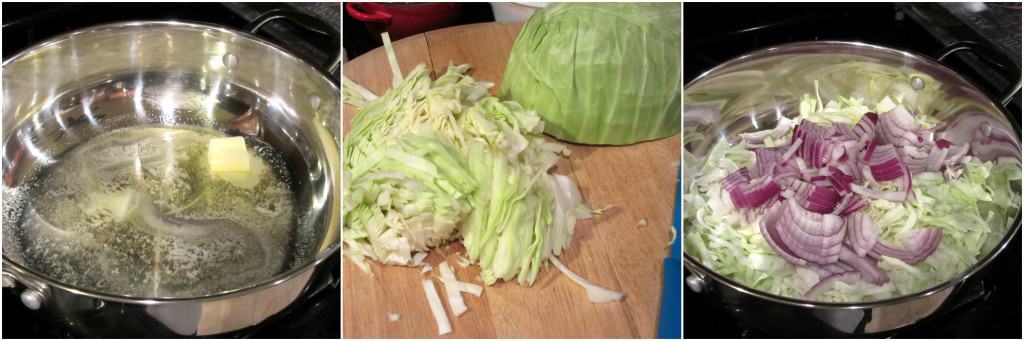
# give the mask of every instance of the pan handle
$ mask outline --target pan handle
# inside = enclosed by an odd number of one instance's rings
[[[340,44],[341,38],[340,32],[332,26],[323,22],[315,17],[302,13],[288,10],[275,9],[267,12],[258,17],[245,26],[244,30],[254,35],[266,24],[279,19],[285,19],[293,23],[310,31],[325,35],[331,38]],[[340,68],[342,57],[340,50],[339,54],[324,66],[328,74],[333,75]]]
[[[959,41],[948,45],[941,50],[936,56],[936,60],[943,62],[946,58],[955,53],[962,51],[968,51],[979,57],[983,60],[1006,71],[1006,74],[1016,75],[1016,81],[999,95],[998,99],[1001,105],[1006,106],[1020,90],[1022,85],[1021,68],[1015,61],[996,49],[990,46],[972,41]]]

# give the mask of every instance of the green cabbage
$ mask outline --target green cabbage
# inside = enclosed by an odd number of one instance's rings
[[[542,265],[553,255],[558,255],[570,242],[576,219],[589,217],[589,213],[575,184],[568,177],[549,173],[561,156],[568,156],[569,150],[560,144],[547,142],[542,134],[544,123],[537,114],[511,101],[503,101],[489,95],[490,83],[478,82],[466,75],[469,65],[450,66],[445,74],[433,81],[424,65],[420,64],[402,79],[389,39],[385,36],[385,47],[394,77],[393,88],[379,97],[348,79],[343,80],[346,102],[360,108],[344,141],[344,230],[345,254],[367,271],[366,258],[387,264],[412,265],[414,254],[461,238],[471,261],[479,265],[485,284],[515,279],[521,284],[532,284]]]
[[[670,136],[679,132],[681,83],[680,76],[680,33],[681,11],[678,3],[560,3],[534,13],[524,26],[513,46],[502,83],[501,95],[540,113],[546,122],[546,132],[562,140],[578,143],[623,145]]]
[[[957,276],[975,264],[991,250],[1000,239],[991,237],[1005,234],[1007,227],[1021,205],[1021,164],[1017,159],[1003,158],[993,162],[983,162],[967,157],[964,176],[947,181],[941,173],[923,172],[913,175],[913,190],[917,200],[899,203],[873,199],[865,210],[880,228],[880,238],[895,243],[914,227],[937,227],[943,230],[942,242],[934,253],[921,263],[910,265],[892,257],[883,257],[878,265],[888,273],[891,281],[881,286],[875,286],[862,281],[833,281],[828,283],[814,299],[829,302],[864,302],[919,292]],[[751,287],[778,295],[801,298],[819,279],[816,273],[804,267],[795,266],[776,255],[761,235],[758,225],[760,217],[752,217],[735,209],[721,185],[722,179],[730,173],[754,163],[754,155],[743,142],[730,146],[725,140],[713,146],[703,164],[694,164],[688,157],[687,173],[684,198],[685,250],[711,269]],[[852,124],[866,111],[885,112],[896,104],[887,97],[872,109],[857,98],[841,98],[823,105],[817,96],[805,95],[799,108],[800,118],[823,124]],[[918,123],[935,126],[935,119],[918,117]]]

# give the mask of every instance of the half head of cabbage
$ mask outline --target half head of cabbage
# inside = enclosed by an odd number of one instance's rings
[[[680,35],[681,12],[680,3],[561,3],[536,12],[528,20],[514,43],[501,86],[501,96],[539,113],[546,123],[545,132],[565,141],[587,144],[624,145],[671,136],[679,133],[681,116]]]

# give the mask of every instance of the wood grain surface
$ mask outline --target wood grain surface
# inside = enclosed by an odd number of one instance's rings
[[[662,260],[667,257],[678,161],[681,155],[679,134],[669,138],[627,146],[588,146],[568,144],[573,155],[557,164],[555,172],[571,176],[579,185],[586,202],[595,207],[616,206],[598,218],[578,221],[572,243],[560,259],[570,268],[584,277],[605,287],[626,293],[624,301],[594,305],[587,300],[585,292],[552,266],[543,269],[532,287],[523,287],[513,283],[501,283],[485,288],[482,297],[463,294],[469,311],[456,318],[446,307],[454,331],[442,337],[456,338],[655,338],[662,283]],[[445,293],[435,271],[420,276],[420,269],[372,264],[373,276],[368,275],[346,259],[343,266],[343,337],[348,338],[436,338],[437,329],[420,282],[422,276],[432,277],[445,303]],[[512,45],[523,23],[486,23],[454,27],[411,36],[393,44],[403,74],[421,62],[430,67],[434,77],[443,73],[449,64],[472,64],[470,75],[477,80],[496,83],[491,93],[496,95]],[[384,49],[379,48],[343,65],[344,76],[379,94],[390,88],[391,77]],[[432,252],[425,262],[435,266],[445,257],[454,269],[459,280],[480,283],[477,266],[460,267],[456,260],[465,250],[455,242],[446,249]],[[347,104],[344,108],[345,133],[357,110]],[[398,314],[401,318],[393,323],[388,320],[388,313]],[[641,219],[649,223],[641,227]]]

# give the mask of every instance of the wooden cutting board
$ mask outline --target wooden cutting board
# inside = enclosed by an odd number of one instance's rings
[[[662,283],[662,260],[667,256],[681,142],[679,134],[668,138],[622,147],[569,145],[573,155],[556,165],[556,172],[569,175],[578,183],[586,202],[595,207],[616,206],[598,218],[578,221],[572,243],[560,259],[572,270],[600,285],[626,293],[622,302],[591,304],[583,290],[552,266],[543,269],[533,287],[522,287],[514,283],[501,283],[485,288],[481,298],[463,294],[469,311],[457,318],[447,310],[454,331],[444,337],[453,338],[654,338],[656,333]],[[349,338],[437,338],[437,329],[420,282],[420,269],[372,264],[374,277],[364,273],[346,258],[344,262],[343,315],[343,337]],[[408,37],[393,44],[403,74],[422,62],[432,69],[433,77],[443,74],[449,64],[471,64],[470,76],[477,80],[496,83],[491,94],[497,94],[511,47],[523,23],[485,23],[448,28]],[[391,75],[384,49],[379,48],[343,65],[343,75],[378,94],[390,89]],[[479,283],[477,266],[459,267],[456,254],[465,252],[456,242],[445,253],[459,280]],[[356,112],[355,108],[345,105],[344,110],[345,133]],[[443,256],[436,250],[425,260],[436,269]],[[444,290],[434,271],[425,275],[434,280],[442,298],[446,302]],[[393,323],[388,320],[389,312],[401,317]],[[648,225],[641,226],[640,221],[646,218]]]

